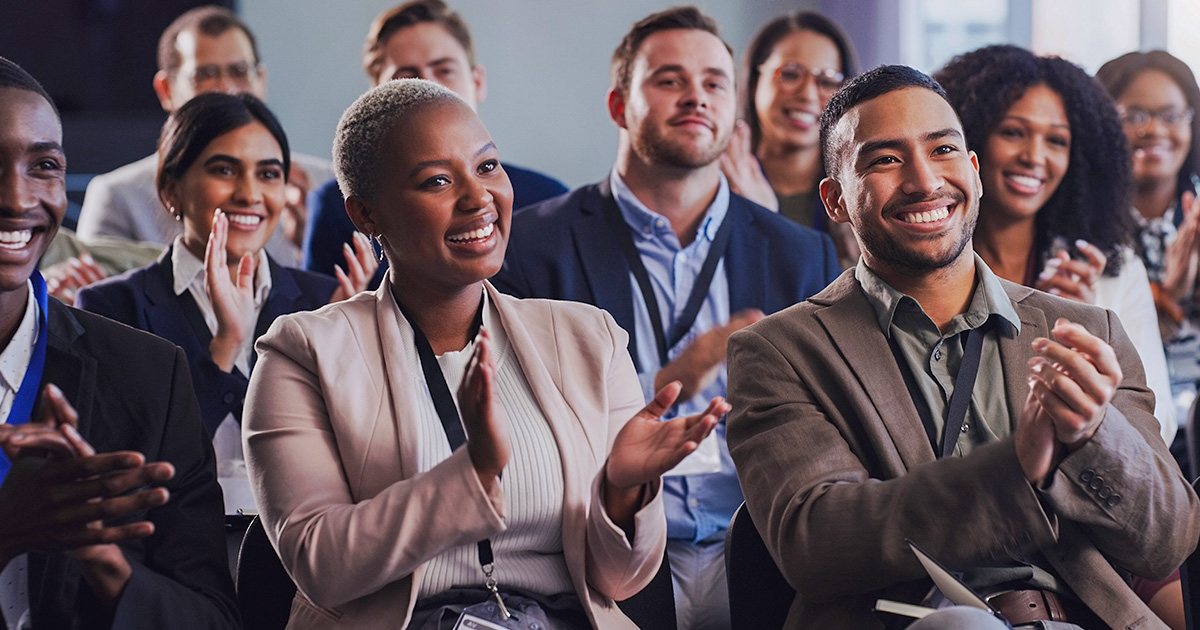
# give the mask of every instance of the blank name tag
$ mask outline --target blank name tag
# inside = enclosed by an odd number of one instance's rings
[[[498,606],[494,603],[489,601],[464,608],[454,627],[454,630],[551,630],[538,620],[519,612],[514,611],[508,619],[504,620]]]
[[[666,473],[667,476],[675,476],[705,474],[717,473],[722,471],[722,467],[717,434],[715,430],[700,443],[699,447],[678,464],[671,470]]]

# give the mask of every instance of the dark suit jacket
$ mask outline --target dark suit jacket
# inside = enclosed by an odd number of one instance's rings
[[[226,553],[222,494],[217,482],[213,449],[203,429],[184,354],[169,342],[50,300],[47,358],[41,384],[56,383],[79,413],[81,434],[100,452],[135,450],[145,454],[147,461],[171,461],[177,475],[164,486],[171,492],[166,505],[133,515],[128,520],[150,520],[156,527],[151,537],[120,544],[134,571],[112,618],[103,613],[76,564],[63,553],[29,553],[30,604],[34,628],[88,629],[231,628],[240,627]]]
[[[1127,586],[1115,566],[1138,575],[1162,578],[1180,565],[1200,537],[1200,504],[1161,439],[1139,357],[1113,312],[1065,300],[1002,280],[1022,325],[1019,333],[999,339],[1004,374],[979,374],[979,378],[1003,379],[1013,420],[1018,422],[1029,390],[1026,380],[1033,339],[1046,336],[1059,316],[1081,324],[1113,348],[1124,377],[1097,432],[1086,445],[1062,459],[1045,487],[1035,490],[1024,478],[1011,437],[977,448],[967,456],[938,460],[875,314],[850,269],[822,293],[734,334],[729,341],[728,441],[750,513],[774,559],[799,594],[791,607],[786,628],[883,628],[869,610],[878,597],[917,603],[931,585],[903,538],[910,537],[952,570],[995,565],[998,560],[1040,553],[1079,598],[1113,628],[1163,627]]]
[[[585,302],[607,310],[630,335],[629,347],[636,363],[633,288],[628,264],[602,210],[611,193],[607,179],[522,210],[514,216],[503,270],[491,280],[499,290],[524,298],[537,297]],[[744,198],[731,194],[726,220],[735,222],[723,263],[728,280],[731,313],[753,307],[769,314],[801,301],[825,287],[840,272],[830,237],[796,224]]]
[[[211,435],[230,412],[240,421],[249,377],[236,369],[226,374],[213,363],[209,350],[211,335],[199,336],[184,310],[184,298],[175,294],[171,250],[169,246],[155,263],[103,281],[80,291],[76,299],[79,307],[166,339],[181,347],[186,353],[204,424]],[[279,315],[318,308],[327,304],[338,283],[328,276],[280,266],[268,257],[273,285],[257,321],[254,338],[261,336]]]
[[[343,245],[351,242],[352,236],[356,230],[345,209],[344,200],[335,178],[310,191],[308,199],[308,215],[302,249],[302,264],[305,269],[333,276],[335,266],[345,267]],[[514,193],[513,206],[514,210],[566,193],[567,189],[561,182],[544,174],[505,163],[504,168],[510,179]],[[387,269],[386,259],[380,265],[369,286],[372,290],[378,287]]]

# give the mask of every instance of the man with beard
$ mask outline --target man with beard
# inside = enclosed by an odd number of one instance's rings
[[[729,343],[729,442],[751,515],[784,575],[799,592],[789,612],[786,628],[884,628],[870,610],[878,598],[937,606],[946,599],[930,592],[931,583],[904,539],[911,539],[956,573],[1017,626],[1055,620],[1067,628],[1164,627],[1126,585],[1128,573],[1163,578],[1181,564],[1200,536],[1200,505],[1162,442],[1138,355],[1114,314],[999,280],[970,247],[982,192],[976,157],[966,146],[960,122],[938,83],[911,68],[887,65],[857,77],[832,98],[820,121],[827,174],[819,189],[831,219],[851,225],[863,252],[859,263],[816,296],[733,335]],[[967,627],[935,622],[939,613],[920,622],[922,627]]]
[[[618,160],[607,179],[515,214],[505,266],[493,282],[512,295],[582,301],[607,309],[630,335],[629,349],[639,370],[645,398],[673,380],[684,384],[679,403],[667,417],[698,412],[710,397],[725,395],[725,344],[730,333],[820,291],[839,271],[831,241],[731,193],[717,160],[728,142],[736,115],[734,65],[730,48],[720,39],[715,22],[691,6],[651,15],[635,25],[614,52],[607,111],[619,130]],[[725,530],[742,497],[725,442],[724,424],[664,482],[670,558],[679,628],[723,628],[729,625],[723,554]]]

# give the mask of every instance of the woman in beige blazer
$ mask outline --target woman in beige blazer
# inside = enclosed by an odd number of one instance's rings
[[[511,217],[512,190],[487,131],[469,107],[449,91],[425,80],[389,81],[363,96],[343,114],[334,148],[337,173],[356,227],[375,238],[392,267],[381,289],[314,312],[280,318],[257,345],[260,358],[251,383],[244,429],[247,460],[266,530],[298,588],[289,628],[437,627],[442,604],[472,605],[487,597],[462,587],[481,587],[485,578],[475,543],[488,538],[495,549],[495,574],[506,603],[528,596],[547,610],[552,627],[633,628],[613,602],[631,596],[648,583],[658,569],[666,539],[659,477],[695,448],[729,406],[716,398],[704,414],[661,423],[657,417],[673,403],[679,385],[666,386],[645,409],[624,333],[607,313],[583,304],[513,298],[499,293],[486,282],[502,265]],[[436,408],[438,381],[453,391],[461,374],[456,399],[466,437],[465,447],[450,451],[445,407]],[[421,337],[426,338],[429,362],[420,361]]]

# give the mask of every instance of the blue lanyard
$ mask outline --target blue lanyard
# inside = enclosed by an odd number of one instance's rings
[[[8,424],[22,424],[30,421],[39,390],[46,358],[48,331],[48,294],[46,284],[39,272],[35,270],[31,277],[33,291],[38,307],[38,333],[32,357],[21,384],[16,394],[7,420]],[[4,479],[11,466],[10,460],[0,451],[0,483]]]

